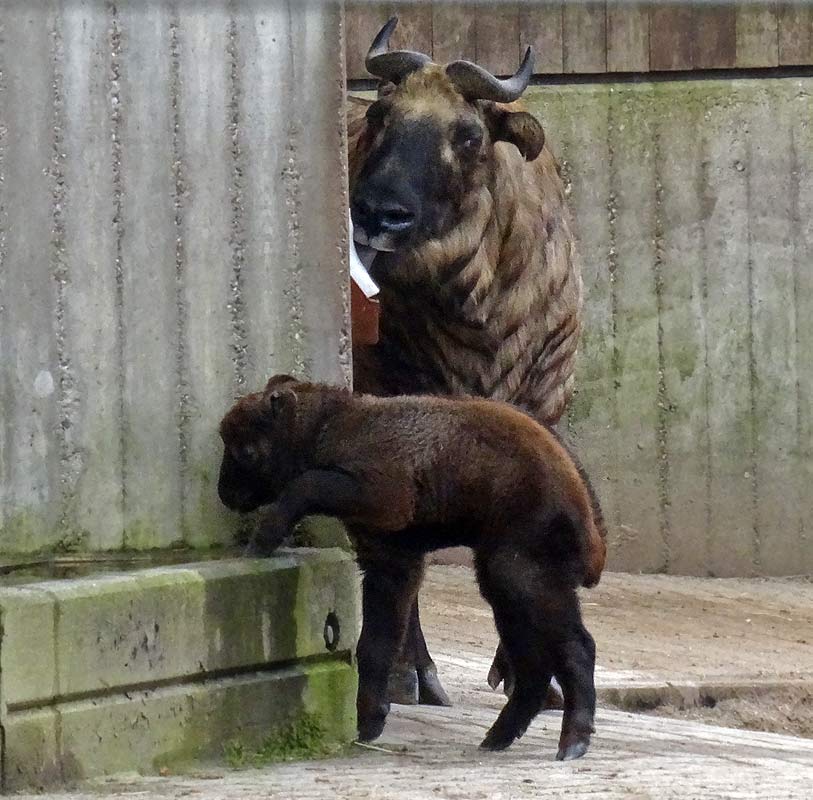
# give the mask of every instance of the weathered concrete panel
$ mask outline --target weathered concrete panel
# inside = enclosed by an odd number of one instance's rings
[[[612,341],[611,366],[617,454],[615,482],[617,519],[628,537],[636,539],[641,570],[654,571],[663,568],[669,557],[669,543],[664,538],[663,508],[668,498],[665,486],[663,450],[665,434],[662,423],[663,405],[660,388],[662,341],[659,331],[662,296],[661,230],[661,160],[649,93],[613,92],[609,98],[608,137],[610,191],[607,207],[610,229],[610,244],[608,254],[609,290],[612,315]],[[652,265],[649,274],[641,265]],[[626,511],[635,508],[634,517]]]
[[[115,182],[116,168],[111,151],[111,115],[116,111],[109,96],[110,20],[95,11],[93,3],[70,3],[65,6],[58,33],[62,57],[58,86],[59,165],[62,184],[61,213],[64,221],[63,262],[58,288],[64,307],[61,330],[63,395],[65,515],[61,534],[63,545],[96,549],[123,544],[123,500],[121,414],[121,335],[117,263],[118,253]]]
[[[172,35],[175,196],[175,216],[178,235],[176,266],[180,286],[179,309],[183,338],[181,366],[180,427],[183,450],[182,495],[184,514],[184,539],[193,546],[228,540],[233,532],[234,517],[221,506],[213,489],[217,480],[216,465],[221,452],[219,440],[213,433],[224,410],[231,404],[235,391],[232,328],[232,253],[230,242],[232,223],[230,189],[232,173],[229,121],[231,95],[230,66],[225,58],[228,48],[230,19],[225,6],[217,5],[206,9],[192,5],[173,21]]]
[[[104,698],[62,704],[53,709],[40,709],[14,714],[6,725],[7,756],[4,789],[8,792],[66,784],[104,776],[137,772],[150,775],[165,769],[193,768],[202,762],[223,763],[228,744],[237,742],[249,752],[260,748],[270,734],[307,714],[320,722],[326,746],[347,742],[355,736],[355,672],[348,663],[334,662],[217,679],[197,684],[112,694]]]
[[[0,22],[0,396],[0,552],[9,554],[57,547],[75,549],[155,548],[178,542],[203,546],[230,540],[235,520],[218,505],[215,489],[220,447],[215,425],[236,393],[260,387],[269,374],[284,370],[342,383],[349,377],[346,268],[346,186],[341,5],[332,3],[103,3],[79,0],[69,3],[6,4]]]
[[[50,697],[73,698],[104,692],[109,688],[180,681],[187,678],[326,654],[325,627],[329,615],[334,614],[338,628],[334,649],[347,652],[356,641],[356,566],[351,557],[334,548],[321,551],[303,549],[260,561],[234,560],[164,568],[71,581],[43,582],[24,588],[0,590],[4,634],[2,646],[3,703],[12,709],[45,703]],[[31,662],[31,652],[39,653],[36,663]]]
[[[721,575],[801,573],[813,569],[809,524],[813,509],[811,491],[811,352],[810,263],[813,244],[811,163],[810,78],[547,88],[529,95],[564,163],[585,264],[586,333],[577,375],[578,394],[570,411],[571,431],[607,510],[613,568]]]
[[[167,4],[125,5],[112,23],[119,36],[113,58],[121,73],[117,93],[122,116],[113,129],[119,149],[115,156],[119,173],[117,180],[121,194],[120,251],[123,346],[122,351],[123,373],[124,545],[131,548],[166,546],[181,539],[181,452],[178,392],[179,324],[176,297],[176,244],[173,134],[171,32],[171,12]],[[142,501],[149,496],[149,506]]]
[[[707,268],[703,219],[710,205],[703,193],[704,177],[709,165],[704,156],[705,136],[704,110],[699,102],[680,108],[670,103],[656,122],[659,151],[668,154],[668,161],[660,171],[659,230],[660,278],[662,283],[660,320],[663,373],[658,412],[665,424],[661,430],[669,435],[662,452],[668,455],[668,473],[663,485],[668,488],[668,501],[664,510],[669,542],[669,569],[677,573],[706,574],[709,557],[708,536],[710,507],[709,442],[706,352],[707,327],[704,320],[707,301]]]
[[[234,737],[247,747],[257,747],[276,725],[298,719],[304,713],[319,717],[326,741],[348,741],[354,734],[356,681],[353,660],[360,606],[355,563],[349,555],[337,549],[295,550],[264,560],[235,559],[67,581],[50,581],[0,591],[0,611],[3,635],[0,645],[0,704],[2,789],[9,790],[132,770],[151,772],[204,758],[223,759],[225,743]]]
[[[813,564],[813,517],[809,512],[810,488],[813,484],[813,370],[811,366],[813,350],[813,235],[813,122],[811,118],[811,90],[806,84],[802,84],[793,98],[791,113],[790,163],[791,169],[790,207],[792,224],[790,245],[794,255],[793,259],[795,314],[797,422],[796,442],[797,486],[798,495],[789,501],[798,504],[800,513],[797,566],[792,572],[810,571]]]
[[[609,160],[607,129],[609,99],[606,92],[546,92],[529,95],[531,107],[538,112],[563,161],[563,171],[580,241],[580,255],[583,273],[587,326],[582,335],[579,382],[574,399],[568,411],[567,426],[575,441],[580,442],[580,454],[600,493],[607,520],[618,521],[615,500],[615,483],[617,475],[617,410],[615,404],[613,366],[613,313],[607,257],[611,236],[608,203],[610,191],[607,167]]]
[[[36,14],[16,3],[3,11],[2,96],[0,126],[3,130],[3,247],[3,276],[0,325],[2,348],[1,375],[3,444],[0,548],[12,551],[30,551],[55,544],[63,500],[60,488],[60,472],[63,458],[60,419],[61,380],[56,323],[57,283],[64,265],[59,228],[59,179],[54,169],[60,160],[54,144],[54,74],[56,17],[47,3]]]
[[[752,285],[752,319],[754,388],[753,408],[755,428],[754,449],[756,502],[757,572],[778,575],[797,559],[798,533],[805,506],[787,500],[799,496],[797,481],[800,476],[797,457],[798,411],[796,342],[797,312],[795,297],[794,251],[791,246],[792,216],[792,162],[790,158],[792,127],[786,111],[787,98],[764,87],[754,98],[759,110],[749,122],[750,141],[748,171],[749,224]],[[775,124],[784,117],[786,124]]]

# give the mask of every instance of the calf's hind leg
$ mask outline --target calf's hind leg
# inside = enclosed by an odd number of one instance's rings
[[[409,619],[410,609],[417,594],[423,576],[423,556],[411,554],[404,556],[395,553],[390,557],[365,558],[360,552],[359,564],[364,573],[362,589],[363,623],[357,649],[359,687],[357,699],[358,731],[360,741],[372,741],[382,733],[390,706],[388,699],[388,680],[396,657],[402,647]]]
[[[542,707],[552,673],[562,685],[565,709],[557,760],[577,758],[586,752],[592,731],[595,702],[593,676],[595,651],[592,640],[582,624],[575,589],[562,581],[561,576],[537,563],[531,556],[516,552],[493,552],[476,556],[477,575],[483,597],[491,604],[501,641],[515,674],[515,686],[508,701],[482,743],[482,748],[497,750],[506,748],[523,733]]]

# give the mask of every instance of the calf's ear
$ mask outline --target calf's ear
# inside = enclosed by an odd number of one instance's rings
[[[277,421],[288,416],[294,409],[297,399],[296,393],[291,388],[268,387],[263,395],[264,413],[264,417],[269,421]]]
[[[504,141],[514,144],[527,161],[533,161],[541,152],[545,143],[545,134],[542,125],[536,117],[526,111],[510,111],[496,104],[490,102],[483,105],[483,112],[486,123],[493,141]]]
[[[286,385],[297,383],[297,379],[287,374],[278,374],[273,376],[268,380],[264,391],[267,395],[269,393],[274,389],[278,389]]]

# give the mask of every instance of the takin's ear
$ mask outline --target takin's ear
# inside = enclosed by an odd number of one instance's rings
[[[523,111],[510,111],[491,102],[483,104],[484,117],[493,141],[504,141],[514,144],[527,161],[533,161],[541,152],[545,143],[545,134],[541,123],[530,113]]]

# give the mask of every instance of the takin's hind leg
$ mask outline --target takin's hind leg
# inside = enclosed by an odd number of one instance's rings
[[[503,692],[509,699],[515,686],[515,671],[501,642],[497,648],[487,678],[488,685],[495,691],[503,683]],[[551,679],[546,691],[546,695],[542,705],[543,710],[561,710],[565,707],[561,688],[555,679]]]
[[[563,689],[565,707],[557,760],[577,758],[586,753],[592,732],[595,707],[595,691],[593,681],[595,650],[592,639],[581,623],[577,596],[574,588],[564,583],[555,570],[547,570],[532,558],[517,552],[493,553],[477,559],[477,571],[482,593],[492,606],[501,641],[515,674],[515,686],[510,698],[481,745],[488,749],[503,749],[522,734],[542,707],[552,674],[556,676]]]

